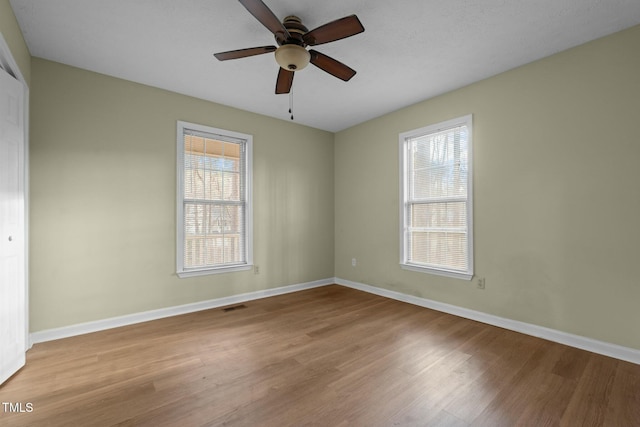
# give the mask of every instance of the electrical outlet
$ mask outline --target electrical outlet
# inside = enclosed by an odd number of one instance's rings
[[[352,267],[355,267],[357,264],[357,260],[356,258],[352,258],[352,263],[351,261]]]
[[[485,278],[479,278],[477,282],[477,289],[485,289]]]
[[[260,272],[260,267],[258,265],[254,265],[254,274],[259,274]]]

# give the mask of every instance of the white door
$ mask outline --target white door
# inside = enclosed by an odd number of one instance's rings
[[[0,66],[0,384],[24,365],[26,346],[26,304],[25,259],[25,234],[24,153],[23,88],[21,83],[7,73]]]

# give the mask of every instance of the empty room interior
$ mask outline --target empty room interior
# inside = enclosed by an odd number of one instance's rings
[[[320,2],[283,0],[77,1],[0,0],[1,146],[0,289],[0,426],[210,426],[389,426],[640,425],[640,135],[640,2],[617,0],[493,1]]]

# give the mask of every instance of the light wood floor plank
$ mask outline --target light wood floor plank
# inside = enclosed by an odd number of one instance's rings
[[[31,403],[33,412],[7,413],[0,405],[0,425],[5,426],[315,426],[560,426],[640,426],[640,366],[446,314],[335,285],[244,303],[245,307],[230,311],[214,309],[35,345],[27,354],[27,365],[0,388],[0,402]]]

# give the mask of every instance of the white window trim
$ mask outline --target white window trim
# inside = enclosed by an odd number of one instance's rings
[[[449,120],[421,128],[405,132],[399,134],[400,205],[399,237],[400,241],[400,264],[402,269],[467,280],[472,280],[474,273],[473,213],[473,141],[472,114]],[[425,266],[411,263],[407,261],[405,230],[408,221],[406,205],[408,194],[408,184],[406,174],[407,162],[406,149],[407,139],[456,127],[465,125],[469,128],[468,143],[468,160],[467,207],[467,216],[468,222],[467,233],[468,251],[467,249],[468,267],[467,272]]]
[[[176,168],[177,187],[176,248],[176,272],[179,278],[183,278],[249,270],[253,268],[253,228],[252,177],[253,163],[252,147],[253,137],[250,135],[177,120],[177,159]],[[183,137],[185,129],[214,134],[245,140],[246,154],[246,172],[245,183],[246,205],[245,209],[246,221],[246,263],[226,266],[200,268],[196,269],[184,269],[184,179],[184,141]]]

